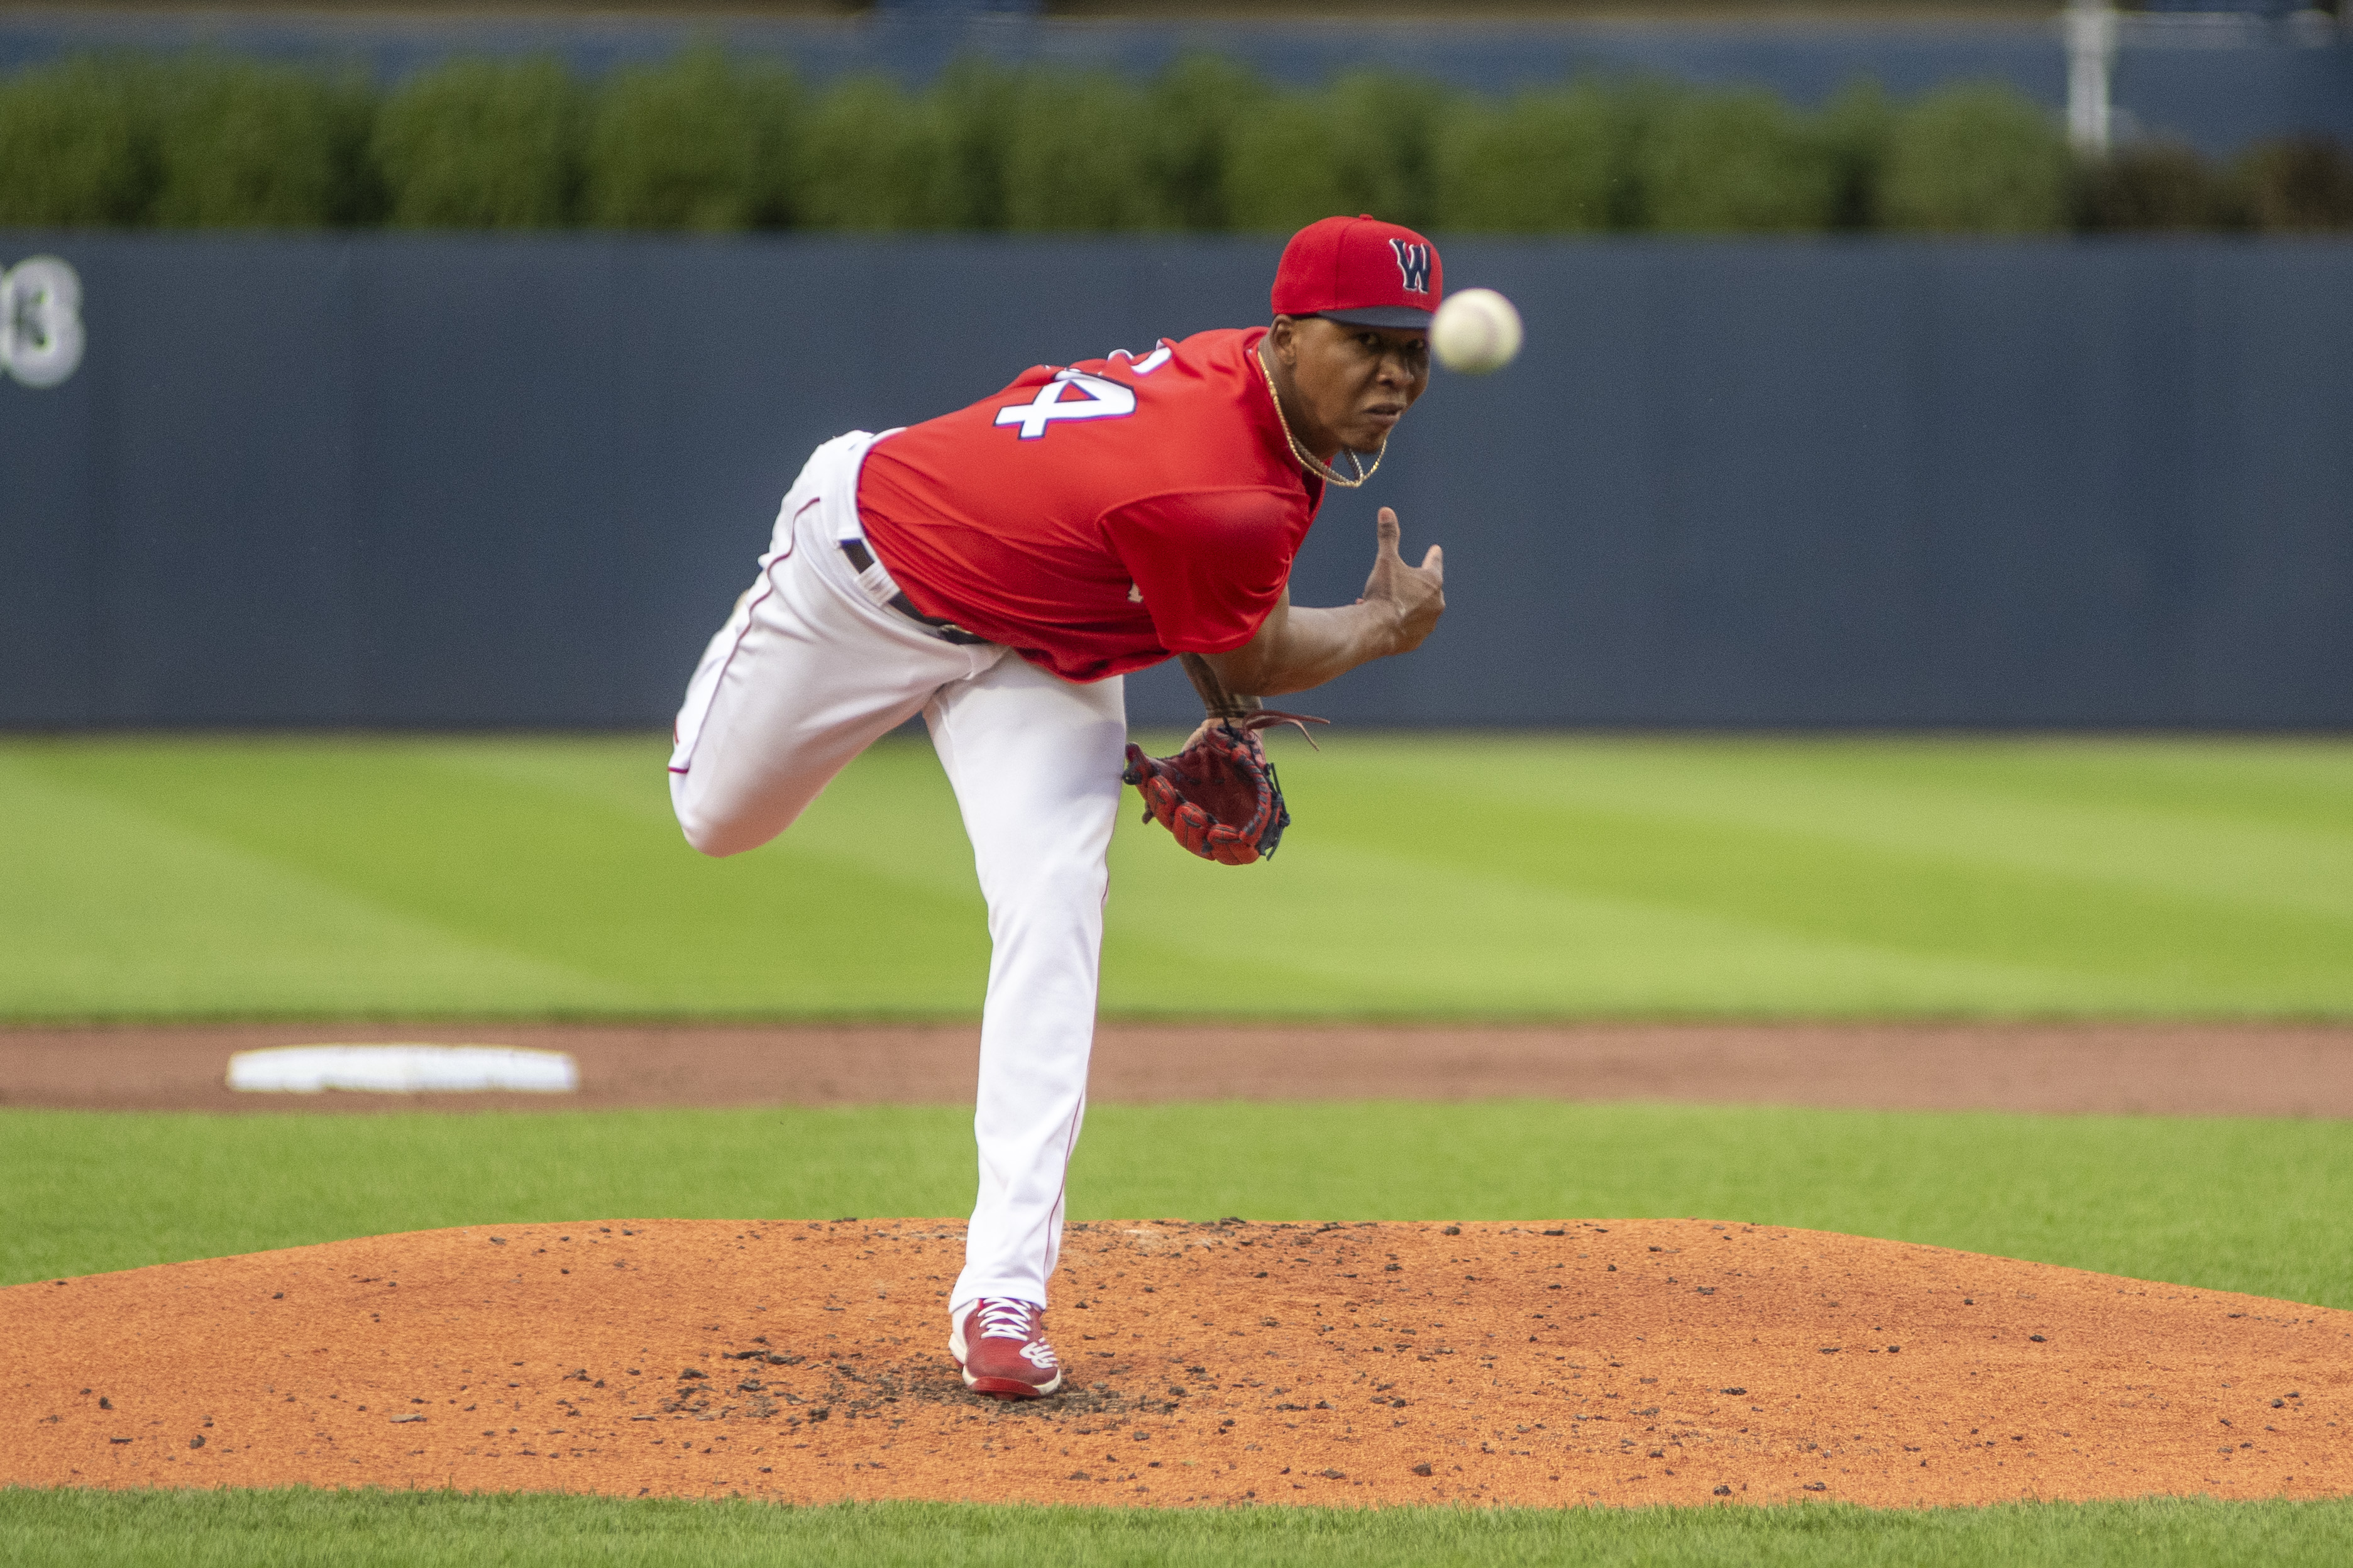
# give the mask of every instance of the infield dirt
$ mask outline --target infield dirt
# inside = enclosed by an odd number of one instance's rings
[[[1606,1023],[1505,1026],[1314,1025],[1282,1026],[1107,1022],[1098,1031],[1088,1096],[1094,1104],[1173,1100],[1545,1098],[1915,1110],[1988,1110],[2050,1113],[2353,1117],[2353,1026],[2245,1022],[2187,1023]],[[0,1106],[256,1112],[613,1109],[620,1107],[972,1103],[978,1041],[977,1025],[617,1026],[335,1023],[0,1028]],[[233,1052],[281,1045],[400,1042],[526,1046],[574,1053],[583,1079],[577,1094],[252,1094],[229,1091],[224,1079]]]
[[[1886,1506],[2172,1494],[2324,1496],[2353,1492],[2353,1313],[1890,1242],[1705,1221],[1290,1226],[1141,1222],[1072,1226],[1049,1325],[1070,1374],[1060,1396],[1013,1405],[968,1395],[944,1352],[944,1300],[964,1242],[955,1222],[613,1222],[419,1232],[0,1289],[0,1483],[122,1487],[316,1485],[828,1500],[892,1498],[1149,1504],[1749,1503],[1821,1498]]]

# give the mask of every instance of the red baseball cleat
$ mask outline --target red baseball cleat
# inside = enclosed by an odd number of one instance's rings
[[[975,1303],[960,1319],[953,1320],[949,1347],[966,1387],[976,1393],[1008,1398],[1034,1398],[1055,1393],[1063,1376],[1054,1352],[1043,1338],[1043,1308],[1018,1300],[985,1298]],[[976,1325],[977,1334],[967,1334]]]

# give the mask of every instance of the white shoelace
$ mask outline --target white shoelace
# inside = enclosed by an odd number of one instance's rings
[[[979,1305],[980,1337],[1027,1340],[1030,1334],[1031,1304],[1015,1300],[984,1299]]]

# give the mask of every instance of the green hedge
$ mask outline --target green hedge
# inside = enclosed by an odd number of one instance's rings
[[[469,59],[410,79],[385,99],[375,115],[370,152],[386,195],[385,222],[400,226],[438,228],[542,228],[566,225],[576,209],[584,176],[588,97],[557,63],[544,60],[511,65]]]
[[[134,64],[83,58],[16,77],[0,85],[0,224],[67,226],[129,226],[149,219],[157,195],[159,127],[144,78],[153,73]]]
[[[1830,227],[1837,209],[1838,169],[1820,123],[1795,111],[1768,91],[1751,89],[1680,95],[1651,121],[1636,156],[1644,215],[1653,229],[1688,233],[1808,231]]]
[[[2024,233],[2053,231],[2067,226],[2072,212],[2073,170],[2068,148],[2052,117],[2008,87],[1989,83],[1955,86],[1933,91],[1894,118],[1876,191],[1874,216],[1882,226],[1895,229],[1933,232]]]
[[[1598,231],[1632,226],[1639,213],[1634,170],[1635,128],[1621,97],[1588,83],[1562,89],[1528,91],[1504,101],[1469,101],[1443,125],[1433,147],[1437,197],[1436,222],[1440,228],[1522,233]]]
[[[703,47],[585,82],[554,60],[453,60],[380,93],[356,79],[210,56],[90,56],[0,79],[0,225],[53,226],[551,228],[1104,231],[1284,231],[1329,213],[1364,211],[1443,231],[1523,234],[1644,230],[1697,235],[1877,228],[1942,234],[2248,227],[2292,232],[2353,227],[2353,157],[2325,137],[2266,142],[2224,167],[2178,143],[2147,142],[2094,162],[2073,156],[2052,115],[2000,83],[1959,83],[1901,103],[1863,81],[1810,112],[1757,88],[1695,89],[1653,79],[1587,79],[1500,99],[1460,92],[1414,76],[1356,70],[1314,90],[1278,90],[1234,63],[1195,55],[1151,79],[962,60],[923,92],[865,76],[807,90],[786,68]]]

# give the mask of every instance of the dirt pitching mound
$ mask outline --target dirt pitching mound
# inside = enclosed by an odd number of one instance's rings
[[[603,1222],[413,1233],[0,1290],[0,1484],[112,1486],[363,1486],[824,1500],[892,1498],[1113,1503],[1696,1503],[1826,1498],[1891,1506],[2186,1493],[2240,1498],[2353,1493],[2353,1313],[1832,1234],[1691,1220],[1502,1225],[1103,1223],[1071,1229],[1050,1323],[1070,1375],[1060,1397],[1010,1405],[966,1394],[944,1351],[944,1301],[962,1255],[962,1226],[949,1222]]]

